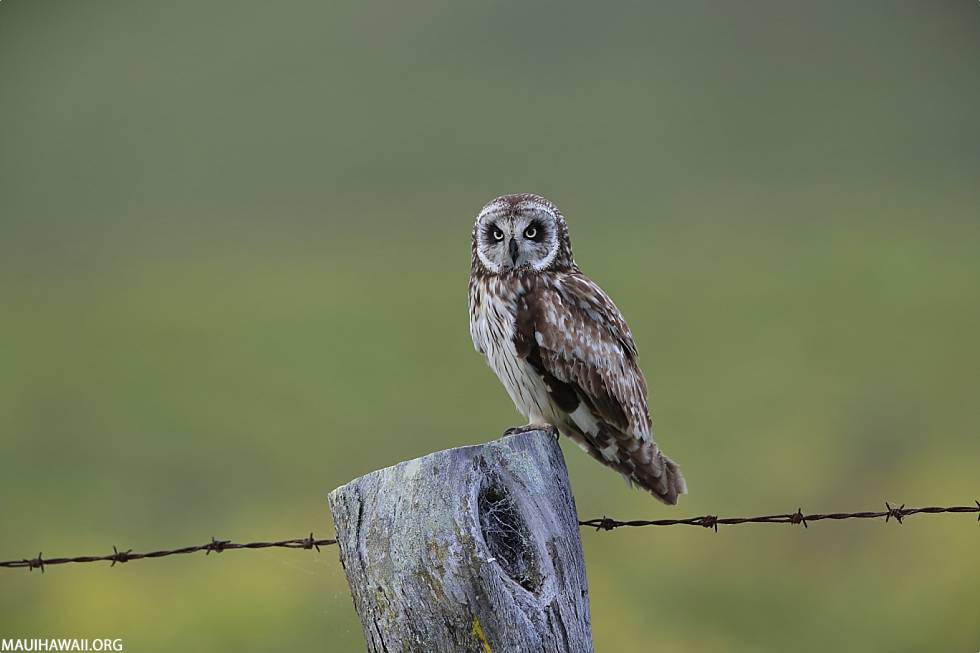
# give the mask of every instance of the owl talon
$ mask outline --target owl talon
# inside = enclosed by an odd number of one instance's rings
[[[504,431],[503,436],[507,436],[530,432],[537,431],[545,431],[552,435],[557,442],[560,437],[558,429],[553,425],[548,424],[544,425],[529,424],[522,426],[509,428]]]

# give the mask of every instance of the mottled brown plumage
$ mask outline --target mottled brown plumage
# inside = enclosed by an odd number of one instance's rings
[[[534,194],[502,196],[484,206],[474,225],[470,285],[470,330],[475,345],[501,380],[519,410],[534,425],[551,424],[601,462],[613,468],[666,503],[674,504],[687,487],[679,469],[653,442],[645,379],[637,364],[637,351],[630,329],[610,297],[582,273],[574,261],[566,222],[554,204]]]

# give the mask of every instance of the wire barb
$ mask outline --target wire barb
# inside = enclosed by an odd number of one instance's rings
[[[31,572],[36,568],[40,569],[43,575],[45,571],[45,562],[40,551],[35,559],[24,559],[23,561],[26,565]]]
[[[809,528],[805,517],[803,514],[801,506],[797,512],[792,515],[790,519],[790,523],[795,524],[802,524],[805,528]]]
[[[608,531],[613,529],[617,527],[615,521],[611,519],[604,515],[601,519],[593,520],[598,523],[593,524],[597,532],[598,531],[603,530]]]
[[[303,542],[303,548],[308,550],[314,548],[319,552],[320,550],[318,544],[314,538],[313,532],[311,531],[308,537]]]
[[[231,540],[217,540],[212,535],[211,541],[206,547],[206,555],[208,555],[212,552],[220,553],[225,550],[227,546],[231,544]]]
[[[903,524],[902,520],[905,514],[904,509],[906,504],[902,504],[899,508],[892,508],[886,500],[885,504],[887,509],[886,522],[887,523],[891,517],[894,517],[899,524]]]
[[[113,555],[111,556],[112,560],[110,567],[114,567],[118,563],[122,564],[128,562],[130,559],[130,554],[132,553],[132,549],[120,552],[114,544],[113,547]]]

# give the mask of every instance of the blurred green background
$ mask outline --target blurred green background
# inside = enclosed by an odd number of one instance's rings
[[[325,499],[328,491],[363,473],[439,449],[489,440],[521,419],[468,339],[466,300],[471,220],[484,202],[501,193],[534,191],[555,200],[568,217],[579,264],[614,297],[633,327],[649,382],[658,441],[685,469],[692,493],[674,510],[660,505],[564,442],[580,515],[637,518],[875,509],[889,501],[919,505],[971,503],[980,493],[980,287],[980,3],[971,0],[922,2],[580,2],[144,2],[2,0],[0,18],[0,559],[181,546],[217,537],[244,540],[333,534]],[[871,522],[823,523],[808,530],[772,527],[584,532],[596,648],[601,651],[980,651],[980,531],[971,517],[910,518],[903,527]],[[365,647],[335,550],[202,555],[122,566],[92,565],[0,573],[0,636],[123,637],[127,651],[359,651]]]

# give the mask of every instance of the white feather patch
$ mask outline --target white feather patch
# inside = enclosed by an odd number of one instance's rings
[[[594,436],[598,434],[599,430],[598,424],[595,418],[583,401],[569,416],[573,422],[583,433]]]

